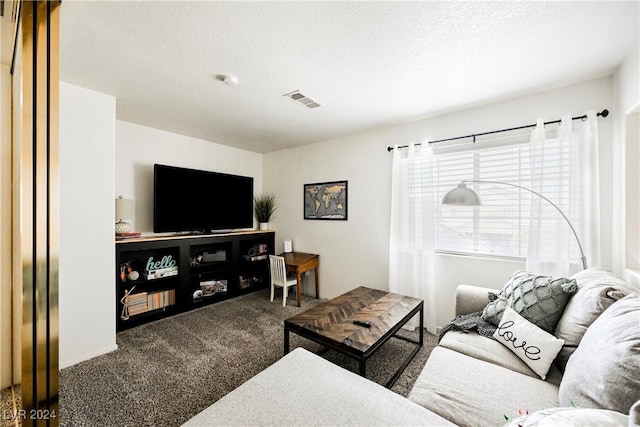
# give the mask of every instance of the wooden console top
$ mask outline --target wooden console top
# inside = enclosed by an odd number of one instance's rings
[[[247,234],[272,233],[274,230],[242,230],[240,231],[236,231],[225,233],[197,234],[188,235],[190,234],[176,235],[151,235],[125,239],[121,240],[116,240],[115,243],[118,244],[133,242],[140,242],[159,241],[168,240],[191,239],[203,238],[218,237],[235,236]]]

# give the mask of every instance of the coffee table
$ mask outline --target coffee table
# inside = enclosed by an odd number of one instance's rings
[[[422,346],[424,340],[423,317],[423,300],[384,291],[363,287],[359,287],[344,294],[285,320],[284,325],[284,354],[290,351],[289,332],[294,333],[359,361],[359,375],[366,377],[366,362],[378,349],[392,337],[416,344],[416,346],[404,361],[385,386],[390,389]],[[396,334],[400,328],[418,313],[420,322],[419,341]],[[370,322],[370,328],[354,324],[354,320]]]

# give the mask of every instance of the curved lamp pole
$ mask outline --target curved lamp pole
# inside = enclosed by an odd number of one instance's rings
[[[463,180],[455,189],[451,190],[443,197],[442,204],[445,205],[470,206],[477,206],[481,205],[480,197],[474,190],[467,187],[465,183],[484,183],[504,185],[521,189],[529,192],[543,199],[556,209],[565,220],[569,226],[576,240],[580,251],[583,268],[587,269],[587,263],[581,243],[575,230],[568,218],[560,209],[556,204],[544,196],[528,188],[518,185],[510,183],[497,181],[473,180]]]

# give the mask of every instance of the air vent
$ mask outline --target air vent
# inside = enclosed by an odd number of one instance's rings
[[[299,91],[295,91],[290,93],[283,95],[291,100],[296,103],[309,109],[314,109],[323,105],[319,102],[303,94]]]

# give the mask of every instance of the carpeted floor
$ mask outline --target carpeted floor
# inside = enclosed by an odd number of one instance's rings
[[[118,350],[62,370],[60,376],[60,426],[178,426],[241,384],[279,359],[283,353],[283,320],[321,302],[310,297],[303,297],[301,308],[295,306],[295,298],[291,297],[286,308],[277,302],[269,303],[268,289],[215,304],[122,332],[117,335]],[[367,363],[367,377],[383,385],[401,363],[410,350],[410,343],[391,338]],[[425,345],[397,381],[392,390],[402,395],[407,395],[436,343],[436,337],[425,333]],[[327,351],[321,356],[347,369],[357,373],[357,362],[332,351]],[[319,346],[291,333],[291,349],[300,346],[313,351],[320,350]]]
[[[22,424],[22,420],[20,416],[18,416],[18,412],[21,408],[21,385],[6,387],[0,391],[0,409],[2,416],[0,419],[0,427],[15,427]]]

